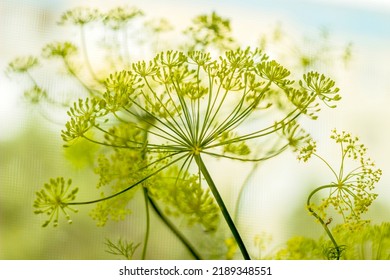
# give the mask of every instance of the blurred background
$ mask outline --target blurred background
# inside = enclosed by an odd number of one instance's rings
[[[58,176],[71,177],[80,188],[80,199],[98,195],[90,192],[98,180],[93,171],[82,164],[74,166],[64,151],[60,133],[66,119],[48,107],[35,106],[22,98],[25,80],[7,72],[7,65],[14,57],[39,54],[43,45],[54,40],[79,40],[74,29],[58,26],[57,22],[64,11],[75,6],[87,6],[105,9],[119,5],[134,6],[142,10],[148,18],[166,18],[174,28],[159,46],[181,44],[181,32],[195,16],[215,11],[223,17],[230,19],[233,35],[242,46],[259,46],[266,43],[267,53],[276,58],[288,69],[302,71],[302,56],[311,56],[316,58],[313,68],[333,78],[340,89],[343,98],[335,110],[323,110],[318,121],[305,121],[305,127],[318,142],[319,153],[337,164],[337,147],[329,138],[331,129],[345,130],[359,137],[368,148],[368,154],[383,171],[383,175],[375,190],[379,195],[367,217],[378,223],[389,220],[390,206],[390,147],[389,143],[390,128],[390,2],[383,0],[293,0],[250,0],[180,1],[176,0],[108,1],[22,0],[0,0],[0,253],[0,259],[106,259],[115,257],[105,252],[103,244],[106,237],[142,240],[144,228],[144,213],[134,205],[134,213],[124,221],[99,228],[87,213],[91,209],[86,206],[73,216],[73,226],[64,224],[57,228],[41,228],[42,219],[33,214],[32,206],[36,192],[49,178]],[[308,193],[313,187],[328,183],[333,178],[320,162],[299,163],[294,154],[288,152],[261,165],[248,177],[250,166],[238,167],[234,164],[217,165],[212,169],[218,185],[224,186],[222,191],[230,209],[236,209],[238,192],[236,186],[246,183],[236,213],[238,226],[246,243],[254,245],[257,236],[268,236],[267,250],[272,251],[294,235],[317,237],[322,231],[308,214],[304,206]],[[149,259],[184,259],[189,257],[169,231],[157,223],[158,231],[152,238]],[[47,86],[55,90],[63,89],[66,79]],[[134,50],[139,58],[151,56],[148,49]],[[131,34],[140,42],[149,39],[147,35],[135,32]],[[52,73],[39,71],[39,79],[43,81]],[[87,155],[81,155],[86,164],[91,160]]]

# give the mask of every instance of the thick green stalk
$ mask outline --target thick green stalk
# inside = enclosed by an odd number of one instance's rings
[[[148,192],[147,188],[143,187],[143,192],[145,204],[146,212],[146,231],[144,240],[144,244],[142,252],[142,260],[144,260],[146,259],[146,255],[148,243],[150,232],[150,216],[149,207]]]
[[[236,241],[245,260],[250,260],[250,256],[240,235],[233,221],[218,190],[201,157],[199,154],[195,154],[194,157],[197,164],[202,174],[206,180],[223,215]]]

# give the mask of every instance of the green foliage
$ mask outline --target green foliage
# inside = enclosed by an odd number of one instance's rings
[[[383,223],[378,225],[365,224],[364,226],[360,227],[358,231],[353,230],[347,225],[342,224],[335,227],[333,231],[336,238],[339,240],[340,244],[345,244],[345,252],[343,258],[351,260],[361,260],[365,259],[370,260],[390,260],[390,223]]]
[[[351,230],[348,226],[341,224],[335,227],[332,231],[332,233],[339,243],[343,245],[343,253],[341,259],[348,260],[386,260],[390,259],[390,223],[383,223],[379,225],[365,224],[359,228],[359,231]],[[288,260],[313,260],[328,259],[332,257],[328,254],[332,254],[332,245],[330,241],[323,237],[321,237],[317,240],[310,238],[300,236],[296,236],[287,241],[285,247],[276,252],[275,257],[277,259]]]
[[[127,242],[120,239],[116,242],[118,243],[113,243],[111,240],[107,239],[105,244],[107,247],[106,253],[107,252],[111,254],[116,255],[123,257],[127,260],[132,260],[134,254],[136,250],[140,245],[140,243],[136,244],[135,246],[133,242]]]
[[[275,259],[280,260],[316,260],[325,258],[324,253],[324,249],[319,245],[317,241],[313,239],[300,236],[295,236],[288,240],[285,248],[279,250],[275,255]]]

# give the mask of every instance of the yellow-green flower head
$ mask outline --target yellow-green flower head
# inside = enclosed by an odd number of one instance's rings
[[[326,215],[326,210],[330,207],[332,207],[341,214],[347,223],[360,223],[362,214],[367,212],[368,208],[377,196],[373,191],[376,183],[380,180],[382,173],[381,169],[377,169],[372,161],[366,155],[367,148],[364,145],[359,143],[359,139],[346,132],[339,133],[334,129],[330,138],[340,145],[341,151],[341,160],[338,172],[329,166],[337,179],[330,184],[322,187],[322,189],[328,189],[329,193],[327,197],[323,199],[321,203],[317,208],[324,218]]]
[[[122,122],[136,123],[142,121],[148,128],[148,133],[156,140],[161,139],[158,143],[148,143],[147,148],[163,150],[173,153],[187,153],[192,156],[194,151],[216,156],[225,156],[225,154],[245,160],[252,154],[247,142],[270,134],[290,126],[289,144],[294,145],[306,138],[306,135],[296,134],[292,126],[296,124],[296,118],[303,113],[311,117],[318,109],[317,97],[321,100],[323,95],[329,91],[330,84],[326,86],[323,93],[320,88],[310,93],[301,86],[305,84],[304,80],[298,84],[287,79],[290,72],[275,61],[268,61],[268,57],[258,49],[252,50],[248,48],[226,52],[225,58],[213,59],[210,54],[197,51],[190,52],[186,55],[178,51],[169,51],[160,53],[152,61],[133,63],[132,70],[118,72],[110,75],[106,82],[106,91],[103,96],[92,100],[94,113],[79,114],[75,117],[72,111],[68,112],[72,118],[66,126],[67,130],[62,132],[66,141],[84,136],[88,129],[97,129],[103,132],[101,124],[108,119],[107,115],[112,115]],[[289,105],[286,117],[249,132],[242,133],[239,128],[245,121],[252,121],[263,113],[275,112],[277,106],[272,106],[276,93]],[[299,99],[295,98],[295,94],[300,95]],[[330,97],[326,102],[333,101]],[[104,120],[99,121],[104,116]]]
[[[103,17],[103,23],[107,26],[114,30],[117,30],[125,26],[130,21],[139,16],[140,16],[144,15],[142,11],[136,8],[132,7],[133,8],[127,7],[117,7],[113,9],[112,9],[106,13]]]
[[[186,53],[171,50],[157,54],[153,60],[133,63],[129,70],[113,73],[105,81],[105,91],[102,95],[76,102],[68,112],[70,119],[62,133],[63,139],[69,143],[81,138],[112,149],[111,157],[101,158],[98,172],[101,177],[101,185],[111,188],[114,193],[94,201],[100,203],[93,216],[103,224],[110,218],[121,219],[128,213],[126,206],[131,196],[130,190],[142,185],[154,197],[170,205],[169,213],[185,213],[189,221],[202,225],[208,231],[214,231],[218,220],[215,214],[218,209],[210,193],[205,191],[204,182],[211,183],[211,177],[205,171],[201,157],[207,156],[245,161],[262,161],[278,155],[290,145],[296,148],[308,139],[307,135],[297,128],[297,120],[302,114],[311,117],[318,111],[321,91],[309,92],[300,85],[306,84],[288,80],[290,72],[275,61],[271,61],[258,49],[247,48],[228,51],[224,56],[214,58],[208,53],[197,51]],[[111,199],[117,199],[126,211],[119,211],[110,206]],[[286,105],[282,108],[273,105],[276,99],[284,101]],[[115,176],[122,174],[131,181],[126,181]],[[287,138],[281,140],[277,132],[282,132]],[[253,149],[252,144],[262,149]],[[120,167],[114,162],[122,162]]]
[[[206,14],[200,15],[193,19],[192,25],[183,32],[189,37],[189,43],[187,47],[192,50],[204,50],[210,47],[213,47],[222,50],[230,49],[236,45],[235,41],[232,36],[232,32],[229,19],[221,18],[217,13],[213,12],[210,14]]]
[[[26,72],[35,67],[38,65],[39,65],[38,58],[33,56],[27,56],[23,57],[18,57],[12,61],[8,64],[8,71],[14,71],[12,72],[22,73]]]
[[[66,41],[64,42],[56,42],[50,43],[43,47],[42,52],[42,56],[46,58],[61,57],[66,58],[71,55],[76,53],[77,52],[77,48],[73,43]]]
[[[69,180],[65,182],[64,178],[60,177],[55,179],[51,179],[50,182],[45,184],[43,189],[35,193],[37,197],[33,205],[37,209],[33,212],[36,214],[47,214],[50,218],[41,226],[45,227],[51,222],[53,222],[53,226],[58,226],[58,221],[60,213],[64,214],[69,223],[73,223],[67,211],[68,209],[74,212],[78,211],[72,208],[67,205],[76,198],[76,194],[78,191],[77,187],[70,191],[71,182],[73,181]]]
[[[63,24],[70,23],[76,25],[82,26],[97,20],[100,19],[101,15],[99,11],[96,9],[91,8],[87,7],[79,7],[72,9],[65,12],[61,17],[59,24]]]

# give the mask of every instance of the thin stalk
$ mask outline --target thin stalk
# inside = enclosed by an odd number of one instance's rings
[[[336,178],[338,182],[342,177],[339,177],[335,171],[329,163],[323,158],[315,153],[312,154],[315,156],[319,159],[324,163],[326,164],[326,165],[331,171],[334,175]]]
[[[128,42],[127,27],[127,25],[123,25],[125,26],[122,29],[122,35],[124,50],[124,56],[126,60],[125,66],[130,65],[130,58]]]
[[[285,145],[277,152],[268,156],[261,158],[250,160],[243,160],[246,161],[250,161],[254,162],[250,171],[247,175],[242,184],[239,192],[237,198],[236,206],[233,217],[235,222],[237,223],[239,215],[239,210],[245,188],[246,188],[251,178],[255,173],[259,166],[260,162],[261,161],[269,159],[274,157],[278,155],[287,149],[288,145]]]
[[[288,148],[288,144],[276,151],[268,154],[263,157],[255,158],[248,158],[242,157],[228,156],[224,154],[215,153],[211,152],[207,152],[207,150],[202,150],[202,153],[206,154],[219,158],[224,158],[241,161],[244,162],[258,162],[267,160],[277,156],[287,149]]]
[[[152,208],[161,219],[175,235],[183,244],[191,255],[197,260],[201,260],[202,259],[200,254],[198,253],[196,249],[187,239],[175,226],[172,222],[168,219],[167,218],[156,204],[153,199],[150,195],[148,195],[148,199],[150,204]]]
[[[96,93],[77,75],[76,70],[75,71],[66,57],[65,56],[63,60],[65,67],[71,76],[90,94],[90,96],[96,96],[97,92]]]
[[[80,202],[71,202],[66,204],[69,205],[83,205],[92,204],[111,199],[112,198],[116,197],[126,192],[142,183],[150,178],[154,176],[163,170],[179,161],[185,157],[187,155],[184,155],[174,160],[150,174],[124,189],[118,192],[103,198],[93,200]]]
[[[183,126],[186,127],[186,126],[190,129],[186,129],[189,133],[189,135],[191,139],[195,139],[194,136],[192,129],[194,120],[192,115],[182,94],[182,91],[180,87],[180,83],[178,82],[177,81],[177,85],[174,80],[172,80],[172,84],[176,92],[177,92],[178,100],[180,104],[183,111],[185,121],[186,125]],[[170,75],[173,75],[171,74],[173,73],[169,72]]]
[[[216,127],[209,137],[212,135],[216,135],[233,128],[238,126],[240,124],[245,121],[254,109],[254,104],[256,104],[261,98],[269,88],[271,86],[271,82],[269,82],[259,94],[259,95],[250,105],[240,112],[240,111],[245,100],[246,90],[245,91],[240,101],[232,111],[218,127]]]
[[[296,119],[300,116],[300,112],[293,116],[293,115],[297,110],[298,109],[294,109],[294,110],[288,113],[288,115],[281,120],[274,124],[260,130],[240,136],[230,139],[226,141],[223,141],[210,145],[209,144],[214,141],[215,137],[213,138],[210,135],[209,139],[204,140],[201,144],[208,147],[206,148],[212,148],[218,146],[249,140],[262,137],[273,133],[283,128],[283,123],[287,120],[290,122]],[[288,118],[292,117],[289,121]]]
[[[169,127],[173,128],[177,135],[181,136],[181,138],[188,138],[186,134],[183,130],[182,127],[175,118],[174,116],[167,107],[166,103],[163,102],[161,98],[159,98],[157,93],[153,90],[153,88],[145,77],[144,76],[144,80],[149,89],[153,94],[155,98],[164,109],[167,114],[170,118],[171,119],[170,121],[167,117],[163,118],[167,121]],[[186,128],[185,123],[186,123],[181,116],[179,108],[176,106],[176,102],[175,101],[172,97],[169,88],[165,85],[166,92],[168,95],[170,100],[171,100],[177,114],[180,119],[183,126],[186,130],[187,134],[191,133]],[[143,93],[144,97],[145,95],[145,100],[151,105],[153,105],[148,99],[146,95]]]
[[[234,221],[237,222],[238,220],[239,214],[239,210],[243,195],[245,189],[251,178],[257,169],[259,164],[259,162],[255,162],[252,167],[250,171],[243,182],[242,185],[238,194],[235,211],[234,214]]]
[[[144,239],[144,243],[142,253],[142,260],[144,260],[146,259],[146,255],[148,243],[150,232],[150,216],[149,205],[148,192],[147,188],[143,187],[143,191],[145,204],[146,216],[146,230]]]
[[[341,255],[341,248],[337,243],[331,232],[328,227],[327,223],[312,209],[310,201],[314,194],[323,189],[330,188],[334,187],[334,185],[326,185],[319,187],[312,191],[309,196],[307,200],[307,207],[309,212],[320,222],[324,229],[326,233],[330,239],[333,244],[336,251],[336,259],[339,260]]]
[[[187,139],[185,135],[182,136],[175,126],[170,125],[164,122],[159,118],[158,118],[148,111],[140,104],[135,101],[136,100],[131,100],[139,109],[145,113],[145,117],[143,121],[152,127],[164,133],[169,136],[170,136],[169,140],[171,139],[177,143],[184,144],[191,144],[190,140]],[[130,109],[123,108],[125,111],[137,118],[141,117],[140,116],[129,110]],[[162,127],[166,128],[165,130],[154,123],[154,121],[155,121],[163,126]],[[147,121],[146,117],[151,117],[153,121]],[[181,137],[175,136],[175,134],[180,136]],[[168,132],[171,131],[172,133]]]
[[[38,88],[43,90],[43,98],[48,102],[48,103],[53,104],[57,106],[67,107],[68,109],[69,105],[69,104],[64,103],[60,103],[58,102],[52,98],[47,94],[46,90],[44,90],[42,88],[38,83],[36,80],[28,70],[25,72],[34,85],[34,87]]]
[[[101,81],[96,75],[91,65],[88,53],[86,43],[86,39],[85,30],[83,25],[81,25],[80,29],[80,33],[82,49],[85,60],[86,65],[93,79],[100,84],[101,82]]]
[[[144,188],[145,201],[147,214],[147,230],[146,234],[148,237],[149,233],[150,223],[149,204],[152,208],[160,218],[176,236],[184,245],[190,253],[195,259],[199,260],[201,259],[200,255],[196,250],[180,231],[175,227],[173,223],[168,220],[163,213],[156,204],[153,199],[150,195],[147,188]],[[147,141],[148,133],[150,133],[149,129],[146,129],[145,140],[146,141]],[[144,159],[146,155],[144,152],[143,157]],[[143,254],[143,260],[145,256]],[[145,245],[147,242],[147,240],[146,242],[145,240]],[[146,236],[145,239],[146,240]]]
[[[199,168],[201,173],[204,177],[215,198],[218,205],[236,241],[245,260],[250,260],[250,256],[240,235],[235,225],[233,220],[230,215],[220,194],[215,184],[204,163],[200,155],[195,153],[194,157],[197,164]]]

